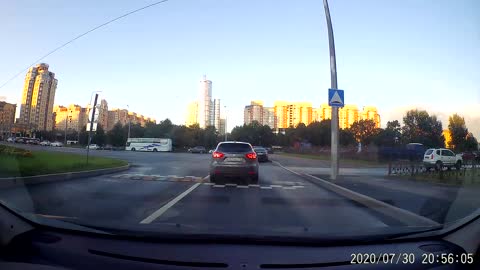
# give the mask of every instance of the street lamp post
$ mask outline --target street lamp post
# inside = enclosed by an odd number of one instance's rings
[[[336,180],[338,176],[339,170],[338,146],[339,142],[339,126],[338,111],[338,107],[332,107],[331,122],[331,171],[330,176],[331,180]],[[328,31],[329,44],[330,60],[331,82],[331,88],[338,89],[337,81],[336,58],[333,31],[330,14],[327,0],[323,1],[325,12]]]

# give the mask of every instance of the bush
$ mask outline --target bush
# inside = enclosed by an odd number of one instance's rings
[[[33,155],[31,151],[23,149],[12,147],[10,146],[0,145],[0,155],[5,155],[17,157],[33,157]]]

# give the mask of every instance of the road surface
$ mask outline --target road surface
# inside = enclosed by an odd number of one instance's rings
[[[267,232],[281,235],[285,233],[301,234],[340,234],[360,232],[375,232],[397,226],[406,226],[400,221],[384,216],[369,208],[322,188],[311,181],[292,173],[273,163],[261,163],[260,168],[259,184],[246,186],[232,184],[214,185],[209,182],[208,171],[210,155],[206,154],[174,153],[156,153],[113,151],[95,151],[91,154],[124,159],[133,165],[129,171],[104,176],[53,183],[33,185],[0,191],[0,199],[20,211],[81,224],[109,227],[141,228],[143,226],[160,230],[173,227],[182,231],[263,234]],[[449,208],[458,192],[446,192],[448,201],[435,197],[433,201],[424,194],[415,194],[415,190],[400,190],[387,186],[373,186],[365,181],[365,175],[359,174],[357,181],[342,178],[339,184],[363,194],[427,217],[439,222],[445,219],[446,213],[437,207]],[[54,151],[85,153],[84,149],[42,147],[38,146],[27,146],[35,150],[40,149]],[[272,154],[272,158],[293,166],[291,168],[299,169],[298,160],[289,161]],[[437,208],[427,207],[433,203]],[[478,208],[478,204],[474,202],[474,207]]]

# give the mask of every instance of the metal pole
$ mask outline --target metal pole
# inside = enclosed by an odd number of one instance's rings
[[[338,107],[332,107],[331,124],[331,171],[330,176],[331,180],[336,180],[339,172],[339,160],[338,156],[339,130]],[[331,83],[331,88],[338,89],[337,81],[336,60],[334,40],[333,30],[331,20],[328,3],[327,0],[323,0],[328,30],[329,45],[330,59]]]
[[[88,165],[89,155],[89,149],[91,137],[91,132],[93,128],[93,124],[95,117],[95,111],[98,98],[98,92],[95,96],[94,105],[93,105],[91,121],[90,122],[90,126],[88,135],[87,150],[87,163]]]

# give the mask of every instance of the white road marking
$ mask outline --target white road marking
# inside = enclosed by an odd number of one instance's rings
[[[238,186],[236,185],[238,184],[228,183],[226,184],[225,185],[225,186],[234,187]]]
[[[273,187],[277,188],[281,188],[283,186],[279,185],[270,185],[273,189]]]
[[[213,187],[219,188],[223,188],[226,186],[224,185],[213,185]]]
[[[142,224],[149,224],[156,219],[166,212],[166,211],[178,202],[196,188],[202,183],[196,183],[188,189],[163,206],[159,209],[146,218],[139,223]]]
[[[213,186],[215,184],[213,183],[203,183],[203,185]]]
[[[235,186],[238,188],[245,188],[243,189],[248,188],[248,186],[240,185]]]
[[[291,187],[298,188],[304,188],[304,186],[298,185],[294,186]]]
[[[283,188],[283,189],[290,190],[297,189],[294,187],[290,187],[286,186],[284,187]]]
[[[264,189],[272,189],[272,187],[268,186],[262,186],[259,188]]]
[[[256,184],[250,184],[247,186],[252,187],[260,187],[260,185]]]

